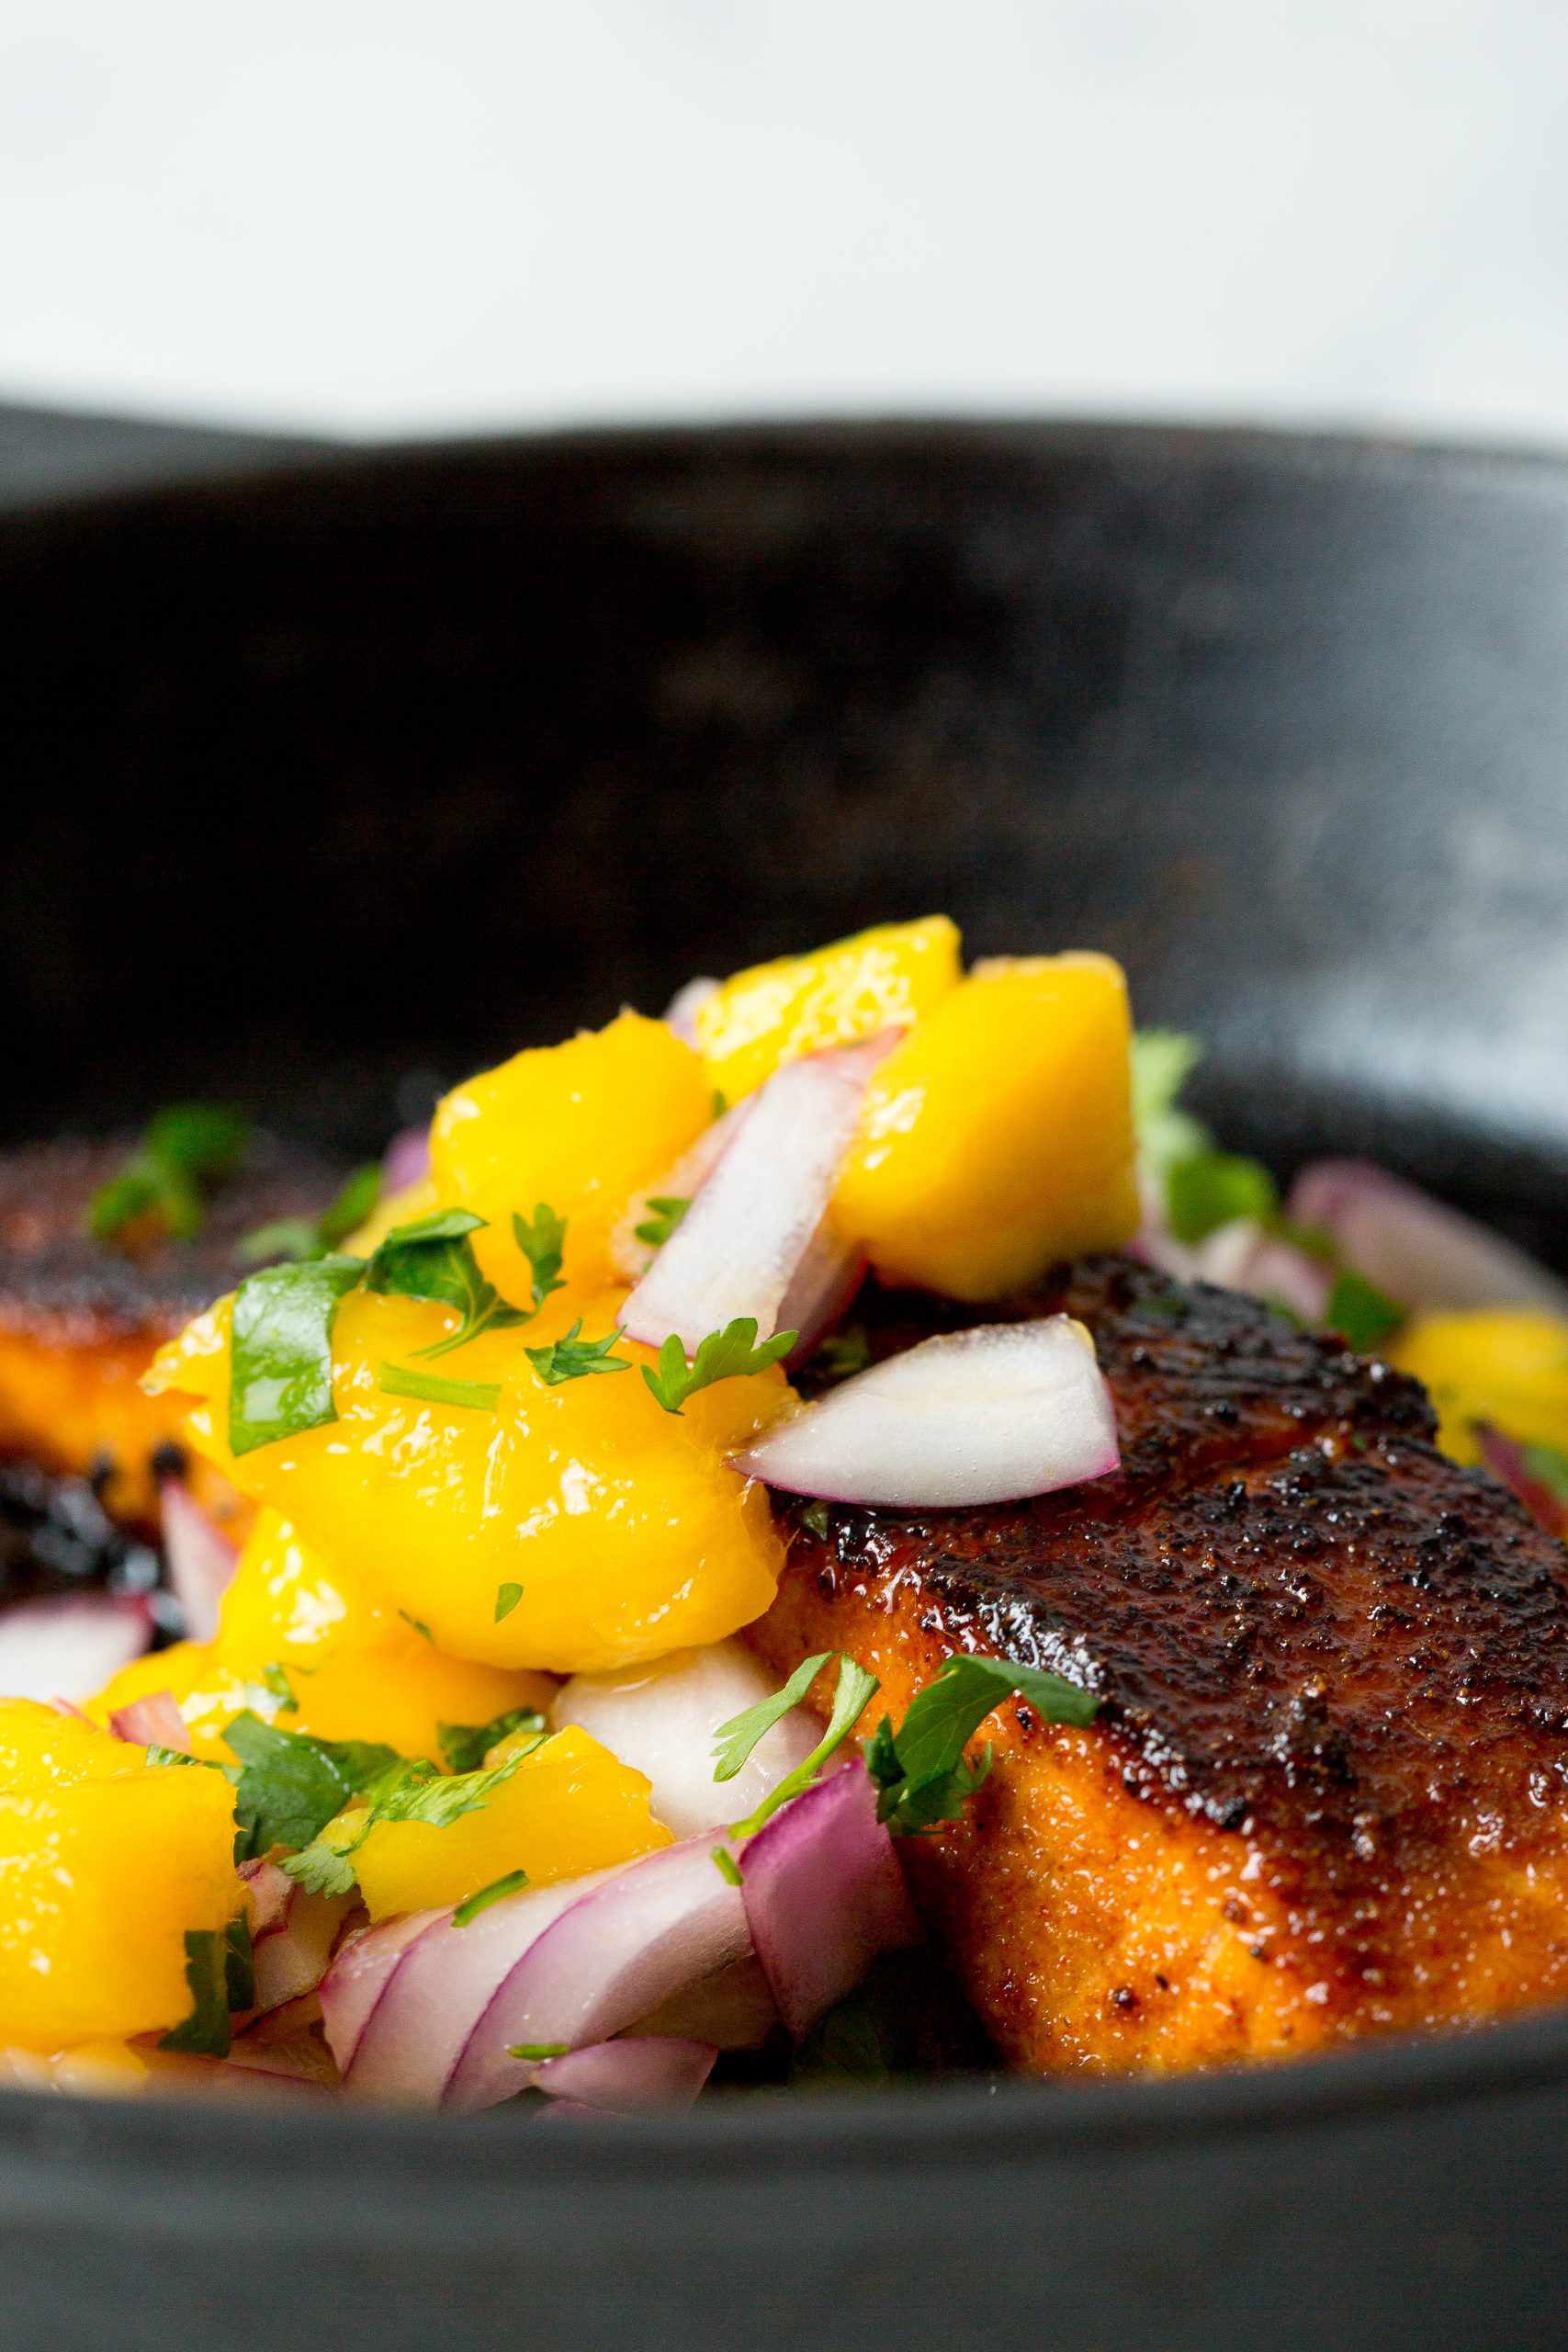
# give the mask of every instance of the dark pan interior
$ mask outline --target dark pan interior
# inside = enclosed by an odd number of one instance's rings
[[[0,643],[9,758],[0,915],[6,1133],[123,1122],[178,1092],[237,1093],[276,1124],[367,1148],[470,1066],[633,1002],[655,1011],[680,980],[889,917],[949,908],[975,952],[1096,944],[1127,963],[1141,1017],[1199,1028],[1213,1048],[1201,1091],[1225,1135],[1286,1166],[1321,1147],[1371,1151],[1490,1213],[1568,1263],[1568,469],[1550,462],[1303,439],[1094,427],[867,426],[652,433],[261,463],[161,488],[32,497],[0,514]],[[1369,2052],[1263,2080],[746,2104],[669,2127],[537,2134],[355,2117],[0,2104],[0,2346],[436,2345],[930,2346],[1558,2344],[1568,2026],[1551,2018],[1465,2040]]]

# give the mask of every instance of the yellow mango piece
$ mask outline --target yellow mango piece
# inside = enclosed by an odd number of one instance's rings
[[[1124,1243],[1138,1224],[1129,1070],[1130,1024],[1124,976],[1113,960],[1097,954],[1075,954],[985,963],[938,1004],[881,1065],[870,1083],[857,1136],[840,1174],[831,1212],[841,1228],[863,1245],[879,1276],[972,1302],[997,1296],[1061,1260]]]
[[[233,1865],[233,1792],[220,1774],[202,1770],[150,1767],[146,1750],[27,1701],[0,1701],[0,2043],[41,2050],[167,2030],[190,2014],[184,1938],[188,1930],[219,1929],[240,1909],[240,1889]]]
[[[218,1642],[225,1659],[258,1669],[269,1664],[312,1666],[338,1648],[377,1642],[399,1628],[394,1612],[374,1600],[362,1582],[344,1572],[274,1510],[261,1510],[220,1603]]]
[[[354,1855],[354,1868],[372,1918],[457,1904],[520,1868],[531,1885],[541,1886],[624,1861],[671,1842],[671,1835],[649,1812],[650,1783],[586,1734],[570,1727],[551,1737],[524,1758],[477,1809],[443,1826],[412,1821],[384,1823],[372,1829]]]
[[[626,1011],[600,1033],[584,1033],[556,1047],[527,1050],[455,1090],[439,1104],[431,1131],[432,1175],[438,1202],[464,1207],[487,1221],[472,1241],[482,1272],[510,1303],[525,1307],[532,1296],[530,1265],[513,1237],[513,1212],[531,1221],[541,1201],[568,1220],[562,1272],[573,1290],[597,1290],[611,1277],[610,1232],[631,1196],[673,1163],[712,1120],[711,1089],[697,1056],[663,1023]]]
[[[223,1729],[239,1713],[249,1710],[267,1721],[278,1719],[285,1702],[283,1690],[231,1668],[220,1658],[216,1645],[184,1642],[139,1658],[121,1669],[85,1710],[95,1722],[106,1725],[112,1712],[166,1690],[174,1698],[186,1724],[193,1754],[228,1763],[234,1759],[221,1738]],[[287,1728],[294,1719],[285,1714],[281,1719]]]
[[[339,1306],[333,1336],[333,1394],[339,1419],[234,1458],[226,1446],[228,1358],[202,1348],[175,1366],[180,1382],[207,1387],[185,1422],[189,1440],[252,1498],[273,1507],[336,1560],[347,1562],[376,1601],[427,1626],[439,1650],[491,1666],[566,1673],[624,1664],[722,1638],[768,1608],[784,1557],[763,1492],[726,1467],[724,1458],[783,1410],[791,1393],[777,1368],[702,1391],[678,1417],[663,1412],[635,1369],[653,1353],[621,1340],[629,1369],[546,1386],[524,1351],[560,1324],[558,1301],[523,1329],[489,1332],[431,1368],[440,1375],[495,1385],[495,1411],[396,1396],[379,1385],[383,1363],[404,1365],[450,1321],[443,1308],[356,1290]],[[624,1290],[586,1302],[585,1337],[613,1331]]]
[[[1457,1462],[1473,1465],[1482,1459],[1473,1425],[1485,1420],[1519,1443],[1545,1443],[1568,1452],[1568,1321],[1543,1310],[1493,1308],[1415,1317],[1387,1346],[1388,1360],[1426,1385],[1439,1416],[1438,1444]]]
[[[698,1010],[694,1026],[707,1080],[732,1104],[762,1083],[782,1063],[815,1051],[857,1043],[887,1028],[912,1025],[951,991],[960,978],[960,934],[948,918],[935,915],[912,923],[878,926],[801,956],[786,957],[732,975]]]
[[[374,1646],[340,1650],[314,1670],[293,1678],[299,1709],[277,1715],[278,1725],[329,1740],[366,1740],[388,1744],[402,1755],[444,1762],[438,1730],[442,1723],[480,1726],[519,1708],[547,1709],[556,1690],[554,1680],[541,1674],[488,1666],[444,1653],[416,1632],[409,1631]]]

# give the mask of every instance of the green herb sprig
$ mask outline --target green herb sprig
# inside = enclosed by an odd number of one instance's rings
[[[821,1777],[822,1768],[844,1743],[879,1687],[879,1679],[840,1652],[834,1701],[828,1726],[817,1747],[774,1787],[750,1815],[729,1826],[732,1837],[750,1837],[789,1800],[811,1787]],[[782,1692],[721,1726],[716,1734],[719,1759],[715,1779],[733,1778],[758,1741],[804,1695],[832,1652],[806,1661]]]
[[[791,1351],[799,1334],[795,1330],[783,1331],[758,1344],[756,1317],[747,1317],[734,1319],[721,1330],[709,1333],[700,1342],[689,1365],[682,1340],[674,1334],[668,1335],[660,1351],[657,1368],[643,1364],[642,1376],[650,1392],[668,1413],[679,1414],[691,1395],[721,1379],[758,1373],[770,1367]]]
[[[968,1764],[964,1751],[983,1720],[1013,1693],[1021,1697],[1043,1720],[1082,1726],[1091,1722],[1100,1703],[1094,1694],[1063,1677],[1001,1659],[957,1654],[948,1657],[940,1674],[913,1699],[897,1733],[885,1715],[865,1748],[866,1765],[878,1792],[878,1818],[897,1834],[919,1833],[957,1815],[988,1774],[993,1758],[989,1745],[976,1766]]]
[[[159,2048],[168,2051],[225,2059],[231,2046],[231,2012],[249,2009],[255,2001],[250,1920],[242,1915],[219,1930],[186,1930],[184,1937],[186,1979],[193,1999],[190,2015],[161,2038]]]
[[[592,1374],[618,1373],[631,1368],[631,1359],[612,1356],[609,1351],[623,1335],[619,1327],[599,1340],[581,1340],[581,1318],[578,1318],[564,1336],[543,1347],[525,1350],[542,1384],[552,1386]]]
[[[194,1238],[204,1222],[207,1191],[234,1171],[250,1138],[250,1124],[235,1108],[217,1103],[190,1102],[169,1106],[155,1114],[123,1168],[94,1194],[88,1209],[89,1230],[101,1242],[119,1241],[142,1223],[179,1241]]]
[[[479,1270],[472,1247],[471,1234],[484,1228],[486,1221],[466,1210],[449,1207],[390,1230],[368,1261],[365,1276],[367,1290],[436,1303],[455,1310],[459,1319],[456,1329],[414,1352],[423,1359],[434,1359],[469,1342],[486,1329],[509,1328],[529,1320],[532,1312],[509,1305]]]

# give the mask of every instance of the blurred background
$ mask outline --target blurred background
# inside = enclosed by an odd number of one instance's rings
[[[905,412],[1115,413],[1358,425],[1498,440],[1568,443],[1568,11],[1561,0],[276,0],[264,11],[168,0],[0,0],[0,399],[367,436],[603,419]]]

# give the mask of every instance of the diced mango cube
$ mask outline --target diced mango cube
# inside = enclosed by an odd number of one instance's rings
[[[461,1205],[488,1221],[473,1242],[479,1267],[510,1303],[525,1306],[531,1296],[531,1268],[513,1238],[513,1213],[531,1220],[541,1201],[568,1220],[563,1272],[570,1286],[596,1289],[611,1277],[609,1233],[631,1196],[673,1163],[712,1120],[711,1089],[697,1056],[663,1023],[626,1011],[601,1032],[581,1034],[558,1046],[525,1051],[451,1091],[437,1108],[431,1136],[432,1178],[440,1203]]]
[[[570,1727],[554,1736],[518,1763],[479,1808],[442,1826],[414,1821],[383,1823],[373,1828],[352,1858],[362,1893],[373,1918],[456,1904],[521,1868],[535,1887],[621,1862],[671,1842],[671,1833],[650,1816],[650,1782],[584,1733]]]
[[[1473,1465],[1482,1459],[1474,1425],[1486,1421],[1517,1442],[1547,1444],[1568,1452],[1568,1321],[1546,1311],[1518,1308],[1492,1308],[1416,1317],[1387,1347],[1389,1361],[1426,1384],[1439,1415],[1438,1445],[1456,1461]]]
[[[233,1864],[233,1792],[222,1775],[206,1769],[150,1767],[146,1750],[30,1702],[0,1701],[0,2042],[41,2050],[169,2029],[191,2013],[184,1938],[188,1930],[220,1930],[240,1909],[241,1893]]]
[[[1065,1258],[1121,1246],[1138,1224],[1129,1070],[1130,1027],[1125,979],[1118,965],[1100,954],[1072,954],[985,963],[927,1015],[882,1064],[871,1081],[859,1130],[839,1180],[832,1213],[842,1228],[864,1247],[879,1276],[971,1302],[997,1296]]]
[[[857,1043],[887,1028],[912,1026],[953,989],[960,978],[960,937],[948,917],[935,916],[908,924],[879,926],[801,956],[787,957],[734,974],[695,1014],[696,1034],[708,1080],[731,1104],[761,1084],[784,1062],[824,1048]]]

